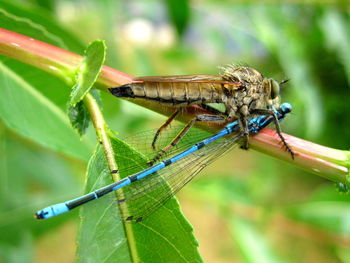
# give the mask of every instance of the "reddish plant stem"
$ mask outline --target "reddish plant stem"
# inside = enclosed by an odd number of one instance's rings
[[[284,135],[290,145],[297,154],[294,160],[291,159],[290,154],[283,150],[280,141],[273,130],[266,128],[258,134],[251,137],[250,144],[251,148],[283,160],[312,173],[327,178],[336,182],[348,183],[350,156],[349,152],[329,148],[319,145],[285,134]],[[43,70],[64,80],[71,86],[74,82],[74,78],[75,72],[82,60],[81,56],[55,46],[0,28],[0,54],[4,55],[36,67]],[[97,88],[107,92],[108,87],[113,87],[132,82],[134,77],[109,67],[104,66],[97,81]],[[141,100],[129,100],[132,102],[162,114],[168,116],[174,112],[175,107],[161,105],[156,102]],[[205,113],[205,110],[197,106],[184,107],[182,112],[177,119],[181,121],[186,122],[193,118],[197,113]],[[197,126],[210,131],[216,131],[224,126],[224,124],[201,123]]]
[[[288,143],[296,153],[295,160],[292,159],[290,153],[284,149],[278,136],[274,130],[269,129],[265,129],[261,131],[250,140],[251,144],[251,148],[285,161],[307,171],[317,175],[331,180],[337,182],[348,184],[349,168],[349,152],[330,148],[323,146],[283,133],[283,135]]]

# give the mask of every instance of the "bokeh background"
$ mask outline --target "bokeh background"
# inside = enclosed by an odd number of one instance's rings
[[[0,1],[0,9],[22,11],[30,20],[55,21],[59,29],[71,35],[71,51],[81,54],[88,43],[96,39],[105,39],[107,46],[107,65],[132,75],[218,74],[218,66],[228,64],[247,64],[278,80],[291,79],[282,91],[282,100],[293,104],[294,112],[281,125],[286,133],[337,149],[347,150],[350,143],[350,7],[347,1],[289,1],[285,4],[278,1],[222,1],[200,0],[195,1],[175,0],[164,1],[148,0],[129,1],[93,0],[69,1],[17,0],[13,1]],[[193,225],[200,252],[205,262],[350,262],[350,199],[348,195],[340,194],[333,183],[300,170],[280,161],[253,151],[235,150],[212,164],[178,194],[184,213]],[[60,201],[79,195],[83,190],[86,162],[51,151],[23,137],[0,122],[0,262],[73,262],[78,220],[77,212],[43,225],[31,218],[32,213],[44,204]],[[107,121],[116,132],[125,135],[160,126],[166,118],[129,102],[118,99],[106,93],[102,95],[102,104]],[[70,90],[64,83],[52,77],[48,85],[30,83],[64,111]],[[92,128],[83,140],[90,145],[91,153],[95,144],[94,132]],[[32,69],[23,76],[40,76],[42,72]],[[7,64],[13,61],[2,58]]]

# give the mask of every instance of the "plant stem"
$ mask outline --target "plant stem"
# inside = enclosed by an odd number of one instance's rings
[[[350,160],[350,155],[349,151],[344,151],[331,148],[320,145],[283,133],[283,135],[288,143],[296,153],[294,160],[291,157],[290,153],[283,149],[283,147],[279,138],[275,131],[270,129],[264,129],[250,139],[250,144],[253,149],[267,154],[277,158],[283,160],[304,170],[336,182],[340,182],[349,185],[348,176],[349,176]]]
[[[0,54],[7,56],[38,68],[62,79],[67,82],[68,85],[72,85],[75,81],[74,76],[76,70],[82,62],[82,56],[35,39],[1,28],[0,29]],[[100,89],[106,91],[108,87],[130,82],[133,78],[131,76],[106,66],[105,65],[97,81]]]
[[[108,166],[111,171],[116,171],[118,168],[115,160],[114,153],[108,134],[109,129],[104,119],[101,111],[98,104],[93,96],[89,92],[83,99],[85,104],[89,111],[91,118],[93,124],[95,128],[97,138],[103,149],[106,157]],[[117,173],[112,173],[114,182],[121,179],[119,178],[114,178],[119,175],[115,174]]]
[[[266,128],[256,135],[251,136],[250,143],[251,148],[286,161],[298,167],[315,174],[340,183],[349,184],[350,152],[344,151],[329,148],[296,138],[292,136],[284,134],[287,141],[297,155],[293,161],[287,152],[281,149],[280,141],[273,130]],[[0,29],[0,54],[10,57],[17,60],[31,65],[43,70],[64,80],[71,86],[74,82],[74,74],[76,69],[82,61],[82,57],[76,54],[34,39],[4,29]],[[113,87],[132,82],[134,77],[106,66],[104,66],[96,83],[98,88],[106,92],[109,87]],[[132,102],[162,114],[168,116],[175,111],[175,107],[163,105],[159,103],[145,100],[137,100],[133,99]],[[198,114],[207,113],[204,109],[198,106],[189,106],[183,108],[182,114],[176,120],[187,122]],[[224,127],[225,124],[206,123],[198,123],[197,127],[214,132]],[[113,159],[108,157],[110,162]],[[106,147],[111,147],[107,143]],[[111,152],[106,152],[106,155]]]
[[[93,125],[94,125],[97,137],[99,142],[102,146],[106,157],[108,167],[111,172],[113,180],[115,182],[120,180],[119,173],[114,172],[118,170],[117,165],[115,160],[115,156],[113,148],[110,139],[108,135],[109,129],[104,119],[101,111],[98,104],[93,96],[89,92],[83,99],[85,104],[89,111]],[[134,262],[138,262],[139,257],[138,253],[136,249],[134,233],[132,229],[132,224],[123,224],[123,225],[128,237],[129,248]],[[125,199],[123,191],[115,191],[118,200]],[[124,211],[127,212],[128,208],[125,203],[118,203],[118,206],[120,206],[120,211]]]

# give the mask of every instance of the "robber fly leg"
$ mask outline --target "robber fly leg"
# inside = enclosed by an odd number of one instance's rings
[[[216,115],[220,115],[224,114],[223,112],[209,105],[205,104],[200,104],[200,107],[204,109],[210,113],[211,114]]]
[[[178,114],[180,111],[180,109],[177,109],[166,121],[157,131],[152,142],[152,147],[155,151],[156,149],[156,143],[159,136],[162,131],[167,128],[174,119]],[[222,112],[206,104],[201,104],[200,106],[211,114],[216,115],[221,115],[222,113]]]
[[[282,134],[278,119],[273,109],[253,109],[252,111],[251,109],[251,114],[264,115],[269,115],[273,117],[274,123],[276,130],[277,133],[279,137],[287,151],[291,154],[292,159],[294,159],[295,155],[295,153],[291,147],[288,144]]]
[[[243,137],[243,141],[241,147],[241,148],[246,150],[249,149],[249,133],[248,124],[246,116],[242,115],[239,118],[239,122],[241,129],[241,130]]]
[[[178,114],[180,110],[178,108],[166,121],[157,131],[155,134],[154,138],[152,142],[152,147],[155,151],[156,149],[156,142],[161,132],[169,126],[170,124]]]
[[[160,159],[164,155],[180,142],[179,141],[188,133],[188,132],[193,125],[197,122],[221,122],[225,121],[225,117],[224,116],[210,115],[198,115],[187,123],[183,129],[179,132],[173,140],[156,155],[148,164],[151,166]]]

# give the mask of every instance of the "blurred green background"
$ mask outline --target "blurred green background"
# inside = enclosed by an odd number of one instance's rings
[[[220,64],[244,63],[277,80],[291,79],[283,89],[282,100],[293,104],[294,112],[281,124],[284,131],[295,136],[334,148],[347,150],[350,142],[350,7],[347,1],[300,1],[282,4],[272,1],[261,5],[259,1],[190,1],[180,0],[158,1],[154,0],[122,1],[105,0],[101,1],[46,1],[42,0],[18,1],[0,1],[0,8],[9,13],[21,14],[28,19],[19,22],[40,24],[44,33],[46,27],[56,28],[53,34],[62,40],[67,49],[82,54],[85,46],[94,39],[105,39],[107,46],[107,65],[132,75],[218,74]],[[200,244],[199,249],[205,262],[350,262],[350,199],[348,195],[339,194],[333,183],[256,152],[236,150],[216,161],[178,194],[183,211],[194,227],[195,234]],[[0,122],[0,232],[0,262],[73,262],[78,219],[77,212],[52,220],[46,225],[32,219],[33,212],[44,205],[82,194],[86,160],[48,150],[7,127],[5,123]],[[165,117],[107,94],[102,94],[102,104],[106,120],[116,132],[125,135],[160,126]],[[40,82],[43,73],[30,67],[18,66],[20,75],[65,112],[70,90],[63,82],[48,76],[46,85]],[[95,143],[94,132],[91,128],[83,141],[91,152]],[[2,57],[2,61],[8,65],[18,63]],[[16,26],[6,25],[8,29],[16,31]]]

